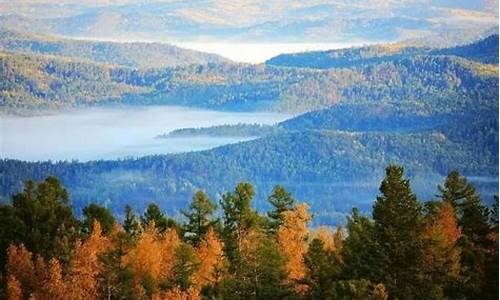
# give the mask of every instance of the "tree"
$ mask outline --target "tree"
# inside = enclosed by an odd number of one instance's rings
[[[90,236],[83,242],[77,242],[75,249],[75,256],[69,271],[68,282],[68,297],[72,299],[99,299],[99,287],[98,283],[102,273],[103,267],[99,258],[101,254],[105,253],[109,245],[109,240],[104,236],[103,236],[101,228],[98,222],[95,222]]]
[[[444,298],[448,290],[454,283],[458,281],[460,270],[460,250],[457,244],[461,234],[455,214],[454,209],[450,202],[442,202],[437,212],[426,217],[426,226],[423,233],[424,241],[423,270],[425,277],[427,288],[432,294],[434,299]]]
[[[114,223],[115,223],[115,219],[110,210],[102,206],[92,203],[83,209],[83,213],[84,219],[82,229],[86,234],[90,233],[93,225],[96,220],[100,224],[102,229],[105,234],[109,234],[110,233]]]
[[[296,291],[300,293],[304,293],[306,288],[303,284],[299,284],[305,275],[305,267],[303,257],[307,251],[307,243],[308,229],[307,225],[311,218],[308,212],[309,206],[304,203],[302,204],[297,204],[294,209],[283,213],[283,223],[279,228],[276,236],[280,251],[287,260],[286,265],[286,269],[288,273],[288,281],[294,286]]]
[[[253,186],[248,183],[239,183],[236,187],[234,193],[227,193],[222,196],[221,205],[224,215],[223,223],[224,221],[223,233],[226,257],[231,261],[235,261],[238,257],[238,252],[241,246],[244,236],[249,230],[258,225],[259,219],[257,214],[251,207],[251,201],[255,194]]]
[[[71,246],[77,237],[78,229],[78,221],[74,216],[69,201],[68,192],[61,185],[58,179],[54,177],[47,177],[44,181],[37,183],[30,181],[26,181],[23,191],[13,196],[12,205],[2,206],[0,210],[6,219],[2,220],[2,230],[0,230],[2,244],[7,245],[11,243],[18,244],[22,243],[29,250],[46,258],[57,256],[67,264],[71,255]]]
[[[287,282],[286,259],[280,252],[277,244],[275,240],[268,237],[261,231],[256,229],[252,229],[242,239],[240,252],[241,258],[235,266],[233,272],[226,277],[223,284],[223,299],[284,299],[294,294]]]
[[[269,231],[272,233],[276,232],[284,220],[284,213],[292,209],[295,202],[295,200],[291,194],[284,187],[280,185],[276,185],[273,189],[272,194],[268,198],[268,202],[273,206],[273,210],[267,213],[270,220],[269,223]]]
[[[206,285],[217,286],[221,279],[219,274],[223,267],[224,260],[223,245],[212,228],[209,228],[207,233],[196,250],[196,254],[199,262],[200,262],[199,268],[195,274],[194,278],[195,285],[200,289]]]
[[[125,231],[120,226],[115,223],[109,237],[110,241],[110,245],[107,251],[102,254],[99,258],[102,265],[102,272],[99,280],[100,286],[100,290],[99,292],[102,297],[108,299],[133,299],[133,269],[128,265],[123,264],[123,261],[130,247],[130,242],[129,237]]]
[[[148,204],[148,206],[142,218],[142,223],[146,226],[150,225],[153,221],[159,232],[161,233],[170,228],[176,228],[178,227],[175,221],[165,216],[161,211],[158,205],[154,203]]]
[[[21,284],[15,277],[11,276],[8,277],[7,286],[8,300],[19,300],[23,299],[22,292],[22,288]]]
[[[35,267],[33,261],[33,254],[29,251],[21,244],[20,246],[10,245],[7,252],[8,253],[7,270],[8,276],[14,278],[20,285],[25,296],[28,296],[36,290],[38,286],[38,282],[36,274]]]
[[[49,299],[62,300],[67,299],[67,292],[68,288],[64,278],[62,268],[59,262],[56,258],[52,258],[49,263],[46,277],[43,282],[41,291],[41,295],[39,295],[41,299]]]
[[[479,196],[476,192],[474,186],[468,182],[466,178],[461,176],[458,171],[451,171],[447,177],[443,187],[439,187],[443,201],[451,203],[455,210],[457,215],[462,234],[459,243],[461,250],[461,286],[457,288],[457,293],[463,295],[468,298],[482,298],[486,299],[490,289],[485,286],[490,279],[486,274],[488,255],[488,249],[494,249],[495,243],[488,237],[491,231],[491,226],[489,222],[489,211],[487,207],[482,204]]]
[[[347,238],[343,241],[342,255],[344,266],[343,274],[349,279],[358,279],[362,278],[377,282],[383,277],[380,266],[383,260],[383,254],[380,246],[375,238],[375,223],[367,217],[362,215],[358,209],[354,208],[347,220]]]
[[[194,275],[198,268],[200,263],[197,258],[194,248],[190,245],[185,243],[181,243],[179,247],[175,251],[175,261],[172,270],[172,275],[168,286],[175,287],[179,287],[182,291],[186,291],[193,286],[193,279]]]
[[[193,197],[192,201],[189,207],[190,210],[182,213],[186,216],[187,222],[184,227],[185,237],[192,245],[197,246],[204,237],[210,227],[215,223],[211,220],[211,216],[215,209],[214,205],[203,191],[197,191]]]
[[[307,293],[309,299],[335,299],[334,283],[336,279],[338,279],[340,271],[340,266],[339,262],[333,254],[333,252],[326,249],[323,241],[315,237],[311,242],[311,243],[307,252],[304,256],[304,263],[306,267],[304,282],[306,282],[308,287]]]
[[[133,238],[135,238],[141,233],[142,229],[140,224],[140,220],[138,218],[134,213],[132,209],[129,205],[125,205],[125,218],[123,224],[123,228],[128,235]]]
[[[375,222],[374,234],[379,246],[382,260],[380,266],[382,273],[380,280],[386,285],[391,296],[397,298],[413,299],[421,297],[420,278],[423,245],[422,241],[423,223],[422,207],[411,190],[409,181],[403,178],[403,168],[393,165],[386,168],[386,176],[381,185],[380,190],[381,194],[377,199],[373,208],[373,218]]]

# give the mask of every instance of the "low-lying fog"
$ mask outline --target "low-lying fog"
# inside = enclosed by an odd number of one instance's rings
[[[272,124],[286,119],[292,116],[286,114],[259,112],[244,113],[238,112],[223,112],[172,106],[153,106],[139,107],[92,108],[81,109],[74,112],[43,116],[26,117],[0,116],[0,158],[12,158],[31,161],[46,160],[67,160],[76,159],[83,161],[102,159],[113,159],[127,157],[135,157],[153,154],[164,154],[207,149],[217,146],[246,140],[249,138],[227,138],[207,137],[155,139],[155,136],[175,129],[191,127],[203,127],[226,124],[247,123]]]

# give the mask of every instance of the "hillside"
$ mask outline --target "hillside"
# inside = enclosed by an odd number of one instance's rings
[[[1,110],[15,113],[29,108],[33,110],[49,107],[70,107],[83,104],[118,102],[130,104],[175,104],[221,110],[274,110],[290,112],[302,112],[320,109],[339,103],[378,102],[402,102],[421,106],[421,110],[439,110],[443,112],[457,106],[462,107],[467,103],[492,97],[492,91],[498,84],[498,66],[479,63],[455,56],[439,55],[415,55],[404,57],[396,57],[370,64],[367,58],[362,64],[344,68],[336,68],[323,70],[228,63],[186,66],[182,67],[154,69],[138,69],[100,63],[84,62],[61,56],[3,53],[0,73],[3,77]],[[352,54],[362,50],[351,49]]]
[[[410,47],[403,44],[393,44],[368,46],[357,48],[352,48],[324,51],[315,51],[291,54],[281,54],[266,61],[267,65],[294,67],[323,69],[336,68],[347,68],[356,66],[386,62],[418,55],[452,55],[472,60],[483,63],[494,64],[498,64],[499,37],[497,33],[484,39],[471,43],[467,45],[441,49],[434,49],[427,47]]]
[[[159,68],[183,66],[194,64],[223,63],[229,61],[220,56],[181,48],[163,43],[132,43],[104,42],[85,40],[74,40],[49,36],[37,35],[4,30],[0,30],[0,49],[5,51],[26,54],[50,55],[66,57],[88,62],[99,62],[137,68]]]

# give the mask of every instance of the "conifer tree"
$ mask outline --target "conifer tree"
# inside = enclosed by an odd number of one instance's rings
[[[268,197],[268,201],[273,207],[271,211],[267,213],[269,220],[269,231],[272,233],[276,232],[284,220],[284,213],[292,209],[294,205],[295,200],[291,194],[284,187],[280,185],[276,185],[273,189],[272,194]]]
[[[238,259],[238,252],[241,248],[241,244],[246,234],[254,227],[259,225],[259,221],[257,213],[251,208],[251,201],[255,194],[253,186],[248,183],[241,183],[236,186],[234,193],[228,193],[224,194],[221,201],[221,205],[224,215],[223,224],[224,222],[223,232],[225,251],[226,257],[231,261]]]
[[[423,242],[422,244],[423,222],[422,207],[411,190],[409,180],[403,178],[403,167],[391,165],[386,170],[386,176],[381,185],[380,190],[381,194],[377,199],[373,208],[373,218],[375,222],[374,234],[379,246],[382,260],[380,266],[383,275],[379,280],[386,285],[391,296],[397,298],[414,299],[421,298],[422,289],[419,275],[421,271]]]
[[[189,211],[184,211],[183,214],[187,217],[187,222],[184,227],[184,230],[186,238],[192,245],[197,246],[204,237],[210,227],[213,226],[214,222],[211,218],[212,214],[215,210],[215,206],[208,197],[203,191],[197,191],[193,197],[192,201],[189,207]]]
[[[95,221],[99,223],[103,231],[106,235],[110,233],[114,223],[115,223],[115,219],[113,215],[110,210],[104,207],[94,203],[91,203],[83,209],[83,217],[84,217],[82,229],[84,233],[89,234]]]
[[[125,205],[125,218],[123,222],[123,228],[128,235],[133,238],[136,238],[141,232],[141,227],[139,218],[135,215],[132,209],[129,205]]]

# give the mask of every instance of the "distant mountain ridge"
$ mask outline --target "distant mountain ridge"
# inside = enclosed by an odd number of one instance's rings
[[[64,56],[15,53],[6,52],[1,56],[0,75],[4,78],[0,91],[0,111],[15,113],[22,111],[52,108],[66,108],[81,105],[91,105],[115,102],[131,104],[172,104],[223,110],[273,110],[291,112],[305,112],[324,108],[340,103],[365,102],[412,102],[445,110],[449,107],[448,98],[463,101],[484,98],[484,94],[491,91],[488,87],[498,79],[498,66],[474,61],[454,55],[434,54],[430,53],[423,55],[415,52],[417,48],[404,48],[404,55],[393,55],[380,58],[368,48],[356,48],[336,51],[353,59],[348,67],[325,69],[304,68],[228,63],[213,63],[153,69],[140,69],[105,63],[96,63]],[[465,48],[461,47],[437,50],[469,56],[473,47],[491,54],[499,44],[491,38]],[[478,54],[475,58],[488,58]]]
[[[211,54],[185,49],[162,43],[128,43],[108,42],[84,40],[76,40],[36,35],[4,30],[0,30],[0,49],[6,51],[26,54],[47,55],[61,56],[91,62],[97,62],[137,68],[157,68],[174,67],[192,65],[201,65],[211,63],[226,63],[230,61],[216,54]]]
[[[357,48],[322,51],[315,51],[291,54],[281,54],[266,61],[267,65],[290,67],[315,68],[319,69],[340,68],[346,68],[359,65],[373,64],[419,55],[452,55],[488,64],[498,64],[499,60],[498,54],[499,46],[499,38],[498,34],[494,34],[473,43],[467,45],[441,49],[435,49],[427,47],[410,47],[403,44],[393,44],[368,46]]]

